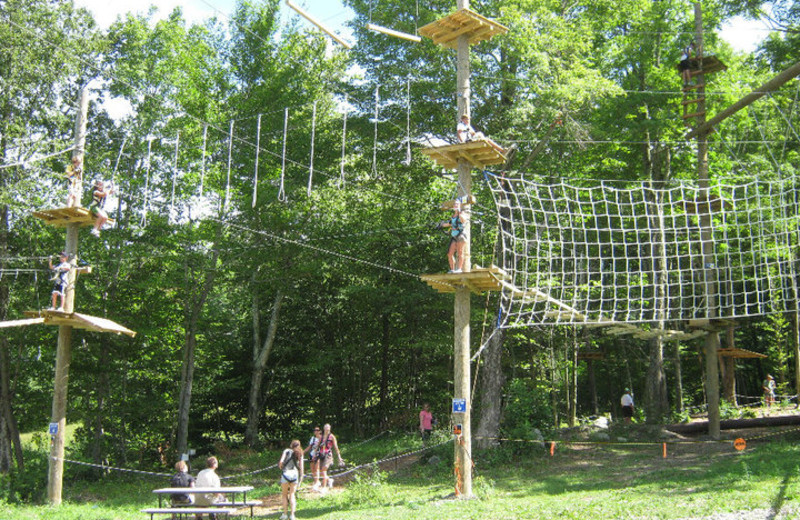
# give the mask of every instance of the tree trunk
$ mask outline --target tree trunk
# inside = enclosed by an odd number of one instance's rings
[[[569,405],[568,403],[569,412],[568,423],[570,427],[574,427],[577,423],[577,384],[578,380],[577,376],[578,362],[578,346],[577,327],[573,327],[573,336],[572,347],[569,351],[570,358],[568,363],[569,369],[568,373],[569,377],[567,383],[569,387]]]
[[[650,349],[648,370],[647,375],[645,407],[646,424],[661,424],[667,415],[668,411],[668,404],[666,378],[663,367],[663,343],[662,338],[658,337],[650,340]]]
[[[596,379],[593,360],[588,358],[587,363],[587,367],[588,377],[590,389],[592,408],[592,414],[596,416],[599,415],[599,407],[598,400],[596,383]]]
[[[682,368],[680,356],[680,342],[674,342],[675,348],[673,361],[673,365],[675,373],[676,405],[677,410],[682,413],[684,410],[683,396],[682,379]]]
[[[735,359],[729,356],[720,357],[720,366],[722,385],[723,399],[737,407],[736,397],[735,372]],[[734,348],[734,331],[733,327],[729,327],[726,332],[726,343],[729,348]]]
[[[279,288],[276,293],[273,303],[271,316],[266,337],[262,345],[254,343],[253,354],[253,365],[252,369],[247,421],[245,433],[245,444],[253,449],[257,444],[260,419],[262,415],[262,389],[263,377],[273,348],[279,320],[280,311],[284,297],[284,291]],[[254,341],[259,339],[257,318],[260,314],[257,307],[256,296],[254,295],[254,332]]]
[[[211,247],[213,253],[209,265],[213,267],[205,271],[205,280],[198,292],[195,288],[201,284],[192,283],[188,262],[185,266],[187,289],[187,304],[184,312],[185,318],[185,338],[183,352],[180,393],[178,407],[176,449],[178,454],[187,453],[188,442],[189,416],[193,383],[196,340],[199,320],[205,303],[214,283],[217,271],[216,267],[219,254],[219,245],[221,234],[221,227],[217,227],[216,237]]]
[[[381,345],[381,368],[378,411],[381,415],[379,421],[381,429],[385,429],[388,418],[386,412],[389,408],[388,397],[389,375],[390,343],[389,333],[390,331],[390,318],[388,313],[384,313],[382,317],[383,331]]]
[[[8,339],[4,334],[0,341],[0,473],[7,474],[12,468],[15,459],[18,468],[23,468],[24,463],[18,429],[12,408],[11,372]],[[0,216],[0,257],[4,258],[8,257],[8,205],[3,205]],[[8,314],[9,290],[6,283],[0,282],[0,321],[6,320]],[[4,267],[4,263],[0,262],[0,268]]]
[[[480,376],[480,418],[476,433],[476,448],[485,449],[498,444],[499,430],[502,417],[502,390],[505,383],[505,377],[502,367],[502,358],[504,338],[505,333],[504,329],[495,329],[482,355],[483,359],[483,364]]]

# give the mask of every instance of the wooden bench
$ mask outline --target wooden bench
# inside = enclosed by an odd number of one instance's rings
[[[183,518],[188,520],[199,514],[209,515],[210,514],[221,515],[227,518],[231,514],[236,512],[237,508],[211,507],[196,507],[189,505],[185,507],[155,508],[143,509],[140,511],[150,515],[150,519],[153,520],[155,515],[176,515],[178,519]]]
[[[215,503],[215,507],[231,507],[235,508],[250,507],[250,517],[252,518],[254,515],[254,506],[261,506],[262,502],[259,500],[246,500],[248,501],[232,502],[221,502]]]

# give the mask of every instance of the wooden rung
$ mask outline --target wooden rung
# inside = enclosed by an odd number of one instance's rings
[[[680,103],[683,105],[687,105],[700,102],[705,100],[705,98],[697,98],[695,99],[690,99],[684,100]]]
[[[686,92],[699,89],[700,88],[706,87],[705,83],[699,83],[701,84],[689,85],[685,85],[683,88],[683,92]]]
[[[705,115],[705,111],[700,111],[702,112],[697,112],[683,115],[682,117],[685,119],[687,119],[697,117],[703,115]]]

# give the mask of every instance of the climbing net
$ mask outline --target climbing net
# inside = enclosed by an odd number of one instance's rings
[[[792,310],[798,293],[795,268],[798,240],[798,208],[800,197],[795,180],[757,181],[737,185],[714,181],[706,191],[691,182],[627,185],[606,181],[547,182],[528,178],[506,178],[486,173],[499,220],[500,265],[510,276],[503,282],[500,327],[515,327],[539,324],[580,323],[648,322],[750,317]],[[703,243],[711,244],[711,255],[703,256]],[[711,217],[711,226],[703,229],[704,214]]]

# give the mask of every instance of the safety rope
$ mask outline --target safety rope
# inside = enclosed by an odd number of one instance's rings
[[[284,112],[284,127],[282,151],[282,161],[279,188],[277,196],[277,200],[281,202],[286,202],[287,199],[284,187],[286,164],[287,137],[288,135],[289,110],[287,107]]]
[[[312,113],[311,136],[309,166],[309,173],[307,191],[307,196],[310,197],[312,192],[312,188],[314,165],[315,143],[317,108],[317,101],[315,100],[313,104]]]
[[[253,185],[252,208],[255,208],[257,200],[258,178],[259,154],[260,150],[261,128],[261,124],[262,116],[260,113],[258,116],[257,122],[256,153],[255,157],[254,176]]]

